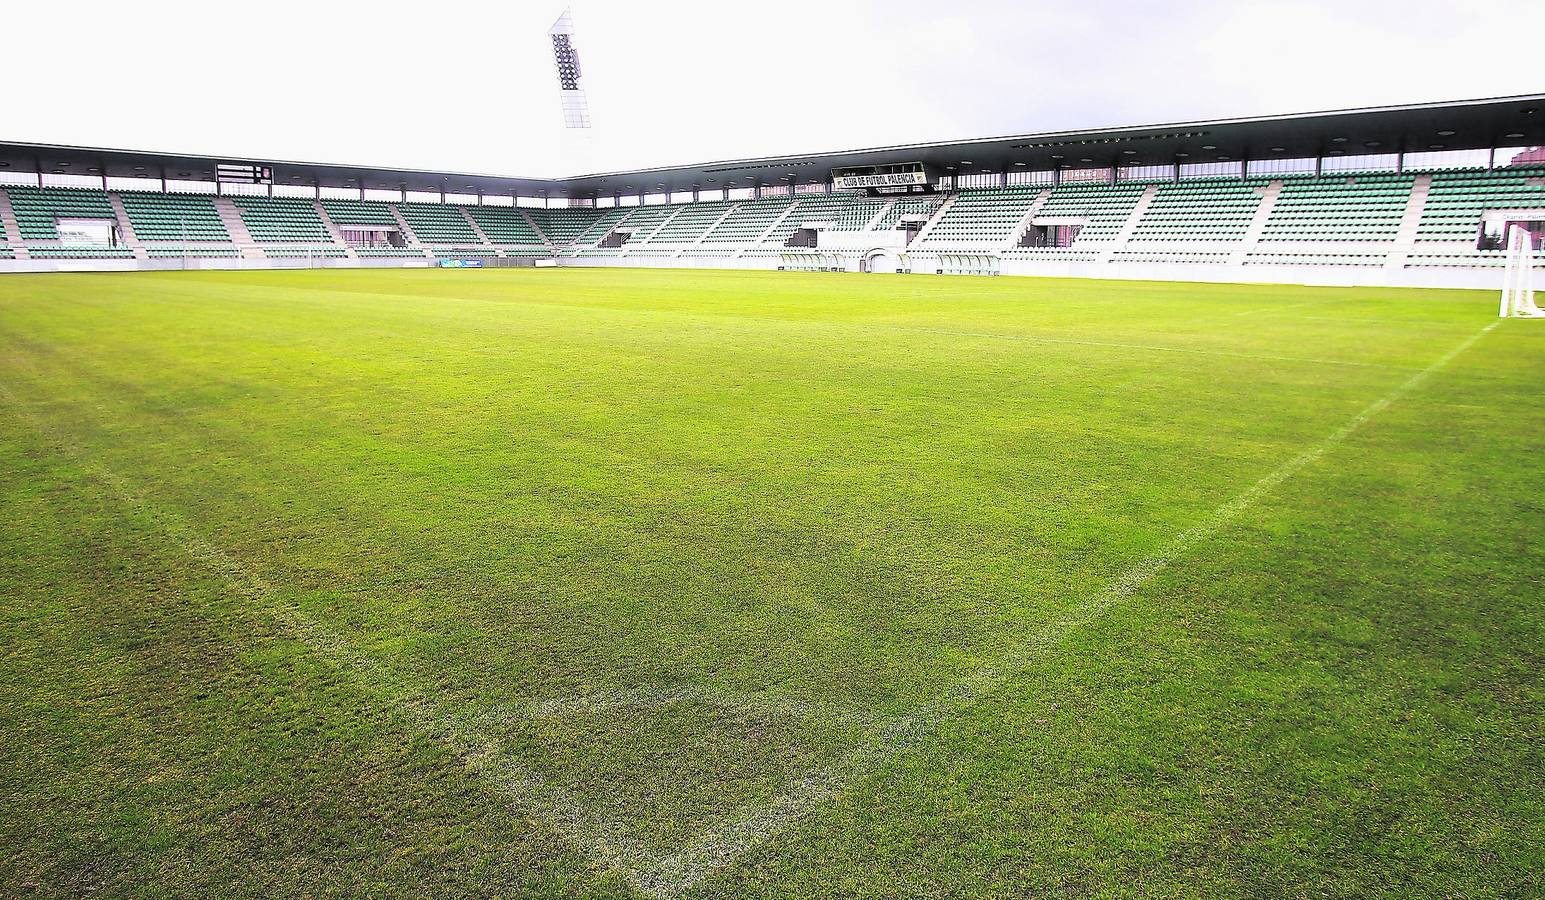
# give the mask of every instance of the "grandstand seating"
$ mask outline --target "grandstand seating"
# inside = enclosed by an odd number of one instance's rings
[[[1300,177],[1286,180],[1262,232],[1262,241],[1391,241],[1396,237],[1409,202],[1414,181],[1413,175],[1370,174],[1319,179]]]
[[[211,198],[207,196],[136,191],[125,191],[118,193],[135,235],[140,241],[194,241],[229,242],[231,238]]]
[[[601,213],[594,219],[572,240],[572,244],[593,246],[602,240],[612,229],[632,212],[634,208],[614,207]]]
[[[730,208],[730,204],[722,201],[685,204],[679,207],[680,212],[650,238],[650,243],[693,243],[704,235],[712,224]]]
[[[346,250],[340,246],[323,246],[312,245],[291,247],[275,246],[263,246],[263,253],[270,258],[342,258],[348,255]]]
[[[275,259],[423,259],[432,256],[658,260],[777,262],[795,229],[820,222],[826,231],[857,233],[873,223],[877,238],[900,248],[891,232],[904,217],[938,219],[907,251],[919,256],[918,271],[979,271],[997,267],[965,260],[971,254],[1018,261],[1360,268],[1485,269],[1503,265],[1504,253],[1474,248],[1484,215],[1492,209],[1545,209],[1545,166],[1535,163],[1496,170],[1450,170],[1419,176],[1406,172],[1142,182],[1075,181],[1058,185],[1016,185],[925,196],[871,197],[855,192],[812,192],[759,199],[609,208],[579,207],[548,209],[353,200],[183,194],[9,185],[2,188],[15,215],[21,246],[6,246],[0,233],[0,258],[73,259],[234,259],[244,256],[228,226],[230,203],[266,256]],[[116,201],[141,248],[61,244],[56,220],[73,218],[117,220]],[[427,246],[343,247],[318,212],[318,204],[338,227],[399,228],[405,222]],[[1036,219],[1083,223],[1071,247],[1009,247],[1032,208]],[[852,264],[857,241],[824,243],[822,267]],[[624,248],[598,248],[595,244],[620,225],[633,234]],[[1431,181],[1425,199],[1413,205],[1413,186]],[[1420,206],[1420,219],[1406,215]]]
[[[432,254],[438,258],[484,257],[491,258],[499,256],[495,248],[488,246],[473,246],[469,247],[438,247],[432,248]]]
[[[593,207],[569,207],[548,209],[527,209],[533,220],[554,246],[563,246],[570,243],[600,216],[601,212]]]
[[[180,247],[162,247],[148,248],[146,252],[150,258],[234,258],[239,257],[240,251],[233,247],[203,247],[191,246],[186,248]]]
[[[1001,188],[961,191],[953,204],[920,241],[919,246],[945,246],[971,243],[992,245],[1001,243],[1013,237],[1012,233],[1045,188],[1013,186]]]
[[[462,213],[462,207],[448,204],[418,203],[401,203],[396,206],[404,220],[420,242],[432,244],[478,244],[482,241]]]
[[[747,201],[742,203],[706,236],[705,243],[750,242],[757,240],[792,204],[788,197],[769,200]]]
[[[892,207],[876,225],[875,230],[893,230],[906,216],[932,216],[942,202],[942,198],[936,197],[908,197],[898,198]]]
[[[27,245],[26,249],[29,256],[35,258],[94,259],[129,259],[134,257],[133,251],[123,247],[73,245],[69,246],[53,245]]]
[[[1492,171],[1469,171],[1438,173],[1433,176],[1426,203],[1417,231],[1417,241],[1464,241],[1473,243],[1477,240],[1484,213],[1490,209],[1528,208],[1535,209],[1545,208],[1545,168],[1520,168]]]
[[[352,248],[355,255],[362,258],[417,258],[422,259],[425,255],[422,249],[411,247],[393,247],[389,246],[363,247],[356,246]]]
[[[257,196],[237,196],[229,198],[239,212],[243,223],[254,241],[266,243],[275,242],[300,242],[333,243],[332,236],[318,215],[311,199],[277,198]]]
[[[832,220],[831,231],[861,231],[867,228],[869,223],[876,217],[887,204],[887,200],[880,198],[867,198],[860,195],[848,198],[833,210],[835,214]]]
[[[1236,179],[1199,179],[1161,185],[1130,237],[1136,241],[1238,241],[1244,236],[1262,201],[1264,188],[1271,182],[1259,180],[1243,181]]]
[[[343,199],[322,199],[321,204],[330,219],[338,226],[383,226],[396,229],[400,227],[398,220],[393,216],[390,206],[381,202]]]
[[[1114,240],[1150,185],[1140,183],[1125,182],[1113,185],[1103,182],[1074,182],[1059,185],[1053,189],[1047,201],[1038,212],[1038,216],[1055,217],[1078,217],[1086,219],[1075,240],[1073,245]]]
[[[543,241],[520,210],[508,207],[474,206],[466,209],[490,242],[497,244],[508,244],[545,246]]]
[[[5,186],[22,240],[58,240],[56,220],[61,218],[108,219],[117,222],[117,215],[104,191],[74,188]]]
[[[631,230],[627,243],[631,245],[645,241],[672,215],[677,212],[679,206],[654,205],[635,207],[632,215],[628,217],[627,223]]]

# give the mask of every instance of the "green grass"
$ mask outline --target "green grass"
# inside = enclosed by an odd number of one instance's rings
[[[6,894],[589,896],[1538,896],[1545,892],[1545,584],[1545,326],[1496,319],[1488,293],[1042,280],[597,270],[383,272],[45,275],[0,278],[0,882]]]

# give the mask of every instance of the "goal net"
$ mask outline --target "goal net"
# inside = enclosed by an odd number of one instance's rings
[[[1499,316],[1532,318],[1545,317],[1545,312],[1536,305],[1534,283],[1537,252],[1533,246],[1533,236],[1526,228],[1516,227],[1511,229],[1511,240],[1508,248]]]

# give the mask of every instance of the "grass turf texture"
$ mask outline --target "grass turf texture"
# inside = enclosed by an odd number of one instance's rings
[[[8,893],[814,896],[1195,895],[1539,895],[1545,863],[1542,648],[1545,326],[1494,320],[1495,298],[1485,293],[1078,281],[607,270],[392,272],[15,276],[0,281],[0,880]],[[1211,529],[1119,596],[1110,593],[1178,535]],[[1225,520],[1216,512],[1313,447],[1324,449]],[[1383,398],[1364,425],[1325,443]]]

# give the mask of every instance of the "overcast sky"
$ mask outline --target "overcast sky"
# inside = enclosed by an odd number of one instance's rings
[[[87,0],[68,9],[44,3],[13,4],[3,14],[6,101],[0,107],[0,139],[515,175],[550,176],[730,158],[1065,129],[1479,97],[1545,91],[1538,55],[1545,0],[1303,0],[1149,3],[1132,0],[879,0],[670,2],[579,0],[572,4],[594,126],[588,149],[565,142],[546,29],[567,4],[542,0],[420,4],[122,2]]]

